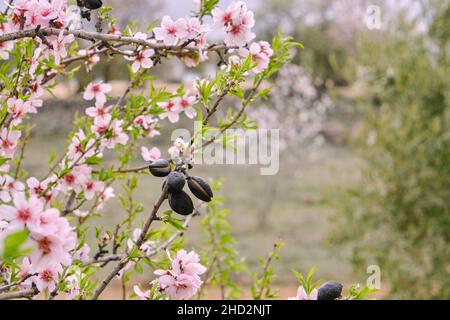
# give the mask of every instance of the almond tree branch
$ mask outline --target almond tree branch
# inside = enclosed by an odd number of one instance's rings
[[[17,291],[9,292],[1,294],[0,295],[0,300],[7,300],[23,298],[30,298],[38,294],[40,292],[35,288],[31,288],[33,289],[28,289]]]
[[[74,35],[74,37],[90,41],[121,42],[128,44],[134,44],[139,45],[157,50],[163,50],[175,53],[182,51],[189,52],[195,52],[200,49],[197,47],[187,47],[182,45],[171,45],[171,46],[155,43],[153,42],[155,41],[139,39],[133,37],[86,31],[82,30],[66,30],[54,28],[49,28],[37,29],[33,29],[23,30],[11,33],[0,35],[0,43],[10,41],[26,38],[34,38],[38,36],[42,36],[59,35],[63,31],[65,35]],[[212,45],[205,49],[208,51],[216,51],[223,50],[236,49],[238,47],[221,45]]]
[[[139,238],[135,244],[135,248],[140,248],[144,242],[151,225],[157,218],[157,213],[164,201],[167,197],[167,190],[165,187],[158,199],[155,203],[151,212],[142,230],[141,234]],[[130,253],[122,259],[104,279],[91,298],[91,300],[97,300],[98,298],[108,285],[115,276],[122,270],[131,259]]]

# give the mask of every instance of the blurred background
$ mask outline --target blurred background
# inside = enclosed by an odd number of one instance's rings
[[[279,275],[275,283],[282,298],[295,295],[297,284],[291,268],[303,273],[318,265],[317,278],[338,280],[347,285],[358,283],[365,285],[368,265],[378,265],[381,270],[382,289],[376,296],[382,298],[450,298],[450,59],[450,1],[414,0],[397,1],[323,0],[248,0],[249,6],[257,16],[256,33],[259,39],[269,39],[280,30],[304,44],[304,48],[296,53],[294,60],[272,79],[273,91],[270,99],[253,106],[248,115],[265,128],[280,128],[282,145],[280,172],[274,176],[260,176],[258,166],[198,166],[194,170],[197,175],[223,179],[221,195],[225,198],[224,206],[230,209],[231,230],[239,252],[253,271],[257,270],[259,258],[266,255],[279,237],[286,243],[276,268]],[[90,81],[100,79],[113,83],[114,95],[119,96],[126,85],[127,71],[124,59],[115,59],[95,66],[93,73],[88,74],[82,69],[69,83],[59,83],[55,89],[61,100],[49,99],[36,118],[42,130],[33,131],[29,152],[35,153],[34,159],[47,159],[52,150],[65,146],[65,134],[72,130],[74,112],[83,113],[87,105],[77,93]],[[105,4],[113,6],[119,27],[137,19],[143,27],[164,13],[174,16],[188,15],[195,8],[191,1],[164,0],[104,0]],[[211,74],[217,68],[213,56],[209,63],[189,70],[175,58],[151,71],[169,87]],[[144,203],[151,204],[161,184],[150,177],[141,178],[137,198]],[[111,227],[124,215],[113,200],[104,217],[95,220],[100,226]],[[25,168],[34,176],[47,171],[46,161],[29,161]],[[197,222],[186,234],[188,245],[203,241]],[[158,137],[148,142],[147,147],[157,145],[165,152],[171,142]],[[247,274],[238,280],[243,288],[249,287],[251,277]],[[167,126],[161,137],[169,137],[174,127]],[[190,128],[190,124],[181,122],[176,126]]]

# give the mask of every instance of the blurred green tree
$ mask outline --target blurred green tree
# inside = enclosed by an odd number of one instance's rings
[[[412,19],[399,19],[395,25],[362,42],[359,60],[364,68],[369,91],[377,107],[365,107],[364,129],[357,141],[358,150],[367,163],[360,184],[336,197],[338,211],[334,217],[334,231],[330,239],[332,243],[350,245],[353,250],[353,262],[356,270],[365,271],[368,264],[378,264],[393,298],[450,298],[450,59],[450,1],[424,1],[423,12]]]

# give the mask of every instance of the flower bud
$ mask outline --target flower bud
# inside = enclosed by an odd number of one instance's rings
[[[335,300],[341,297],[342,290],[343,288],[342,284],[339,283],[335,281],[329,281],[325,283],[318,289],[318,297],[317,295],[318,300]]]
[[[207,182],[202,178],[193,176],[188,178],[188,184],[189,188],[194,195],[199,199],[206,202],[210,202],[213,196],[213,193],[211,188]]]
[[[174,171],[169,174],[167,180],[166,178],[167,189],[169,193],[176,193],[181,192],[186,182],[184,174],[181,173],[176,171]]]
[[[194,210],[194,206],[192,201],[188,194],[183,191],[176,193],[169,193],[168,200],[170,206],[173,211],[181,215],[185,215],[186,216],[192,214],[193,210]]]
[[[161,159],[156,161],[149,165],[149,169],[152,175],[156,177],[164,177],[168,175],[171,171],[171,169],[169,161],[165,159]]]

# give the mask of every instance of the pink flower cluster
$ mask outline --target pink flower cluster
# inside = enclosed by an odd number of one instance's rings
[[[218,9],[214,9],[212,12],[214,22],[218,27],[222,28],[225,33],[225,43],[230,46],[235,46],[242,47],[255,38],[255,34],[251,30],[255,24],[254,15],[252,11],[248,10],[247,5],[242,1],[238,1],[230,3],[226,10]]]
[[[198,18],[180,18],[175,21],[174,22],[170,16],[164,16],[161,23],[161,26],[153,29],[153,31],[156,40],[161,41],[166,45],[171,45],[180,44],[186,41],[195,40],[197,43],[197,45],[206,44],[205,38],[206,34],[211,30],[207,25],[203,25]]]
[[[272,57],[274,53],[269,43],[265,41],[258,41],[260,42],[255,42],[250,45],[249,49],[243,48],[240,49],[239,52],[242,57],[248,57],[248,55],[252,55],[252,61],[257,65],[251,70],[256,73],[264,71],[269,65],[270,61],[270,57]]]
[[[31,195],[27,198],[24,192],[14,192],[12,198],[13,202],[12,205],[0,205],[0,221],[8,225],[0,233],[10,234],[24,229],[25,227],[29,232],[29,239],[26,245],[32,248],[32,252],[29,257],[24,258],[21,271],[19,277],[23,278],[32,274],[22,285],[29,286],[34,283],[41,292],[46,289],[53,290],[58,277],[58,273],[61,273],[63,266],[69,266],[72,262],[72,252],[75,248],[76,244],[76,235],[66,218],[62,217],[57,209],[47,207],[46,202],[34,195]]]
[[[160,114],[160,118],[163,119],[168,118],[171,123],[175,123],[179,121],[179,114],[183,112],[188,118],[192,119],[198,114],[193,106],[197,102],[197,98],[194,96],[192,96],[188,93],[181,97],[177,97],[166,102],[161,103],[157,104],[164,109],[164,112]]]
[[[63,28],[66,24],[66,14],[65,10],[66,6],[66,0],[15,0],[13,6],[13,13],[9,23],[11,30],[16,31],[20,30],[22,24],[24,29],[32,29],[40,26],[43,28],[48,27]]]
[[[153,67],[153,61],[151,58],[154,56],[155,52],[153,49],[145,49],[141,46],[139,46],[134,54],[131,51],[130,55],[125,55],[125,59],[133,62],[132,66],[132,70],[135,74],[140,68],[147,69]],[[147,40],[147,34],[139,32],[134,35],[134,38],[143,40]]]
[[[182,300],[187,299],[195,295],[198,290],[201,286],[202,282],[199,275],[203,274],[207,270],[203,265],[199,263],[199,256],[193,251],[189,252],[189,253],[184,250],[177,251],[177,253],[171,264],[171,269],[167,270],[156,270],[154,273],[160,277],[155,280],[159,290],[169,298],[176,300]]]
[[[66,45],[71,43],[75,40],[73,35],[64,35],[64,27],[66,27],[68,15],[66,11],[66,0],[18,0],[13,2],[13,12],[9,21],[5,24],[1,24],[0,30],[0,34],[5,33],[18,31],[22,29],[34,29],[38,27],[42,28],[51,27],[61,29],[59,36],[48,36],[45,45],[40,38],[35,40],[42,46],[36,51],[37,57],[41,55],[45,58],[53,57],[55,64],[60,64],[62,58],[67,57]],[[6,59],[10,56],[7,51],[13,49],[14,43],[11,41],[0,44],[0,58]]]

